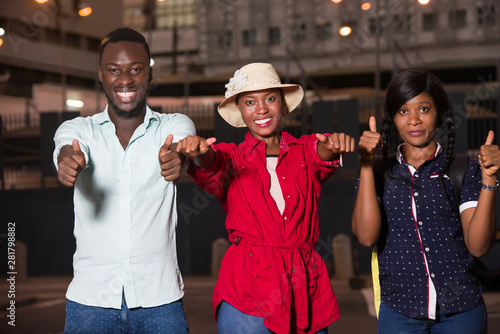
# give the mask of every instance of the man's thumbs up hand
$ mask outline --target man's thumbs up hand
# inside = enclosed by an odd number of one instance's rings
[[[81,150],[79,141],[75,139],[72,141],[72,145],[66,145],[62,147],[59,153],[58,158],[58,180],[65,186],[69,187],[73,187],[76,181],[78,174],[83,170],[86,165],[85,156]]]

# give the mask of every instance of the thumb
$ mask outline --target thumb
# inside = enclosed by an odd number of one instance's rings
[[[207,147],[210,146],[216,142],[216,138],[214,137],[210,137],[212,138],[208,138],[205,142],[205,144]]]
[[[318,133],[316,133],[316,136],[319,141],[323,143],[326,143],[324,142],[328,139],[327,138],[325,135]]]
[[[375,132],[377,132],[376,124],[376,120],[374,116],[371,116],[369,120],[369,125],[370,131]]]
[[[80,154],[82,153],[80,147],[78,140],[74,139],[72,142],[72,146],[73,150],[75,153],[76,154]]]
[[[491,145],[493,143],[494,137],[494,131],[492,130],[490,130],[487,137],[485,144],[486,145]]]
[[[173,135],[171,134],[169,134],[166,139],[164,143],[164,145],[163,145],[166,150],[170,149],[170,147],[173,141]]]
[[[215,137],[211,137],[201,142],[199,148],[200,154],[205,154],[211,149],[211,145],[216,142],[216,138]]]
[[[74,139],[72,142],[72,146],[74,153],[74,158],[80,166],[82,168],[84,167],[86,163],[85,161],[85,157],[81,150],[78,140]]]

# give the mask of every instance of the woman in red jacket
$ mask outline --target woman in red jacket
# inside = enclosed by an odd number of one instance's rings
[[[355,145],[354,139],[342,133],[305,135],[298,139],[279,129],[280,119],[298,106],[303,97],[303,89],[298,85],[281,83],[278,75],[271,64],[252,63],[237,70],[226,86],[226,98],[218,107],[219,114],[234,127],[248,127],[249,131],[242,144],[226,143],[214,144],[215,138],[204,139],[197,136],[189,136],[177,143],[177,151],[192,157],[188,172],[200,187],[218,198],[227,214],[225,225],[232,245],[225,254],[214,291],[213,305],[218,324],[219,333],[326,333],[328,325],[339,317],[338,305],[323,260],[314,248],[319,236],[318,207],[322,184],[335,172],[343,153],[353,152]]]

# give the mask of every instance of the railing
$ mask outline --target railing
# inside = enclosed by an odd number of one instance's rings
[[[36,127],[40,126],[40,117],[39,113],[29,113],[29,115],[16,113],[6,113],[1,115],[3,119],[3,132],[7,132],[24,129],[31,126]]]
[[[182,106],[163,108],[162,112],[167,113],[181,113],[186,115],[191,118],[196,127],[197,134],[204,138],[214,137],[214,113],[215,107],[212,105],[182,105]]]

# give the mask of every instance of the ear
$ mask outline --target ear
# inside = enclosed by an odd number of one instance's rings
[[[150,84],[153,79],[153,70],[150,66],[149,68],[149,81],[148,81]]]
[[[102,72],[101,68],[99,68],[98,73],[98,77],[100,82],[102,83]]]

